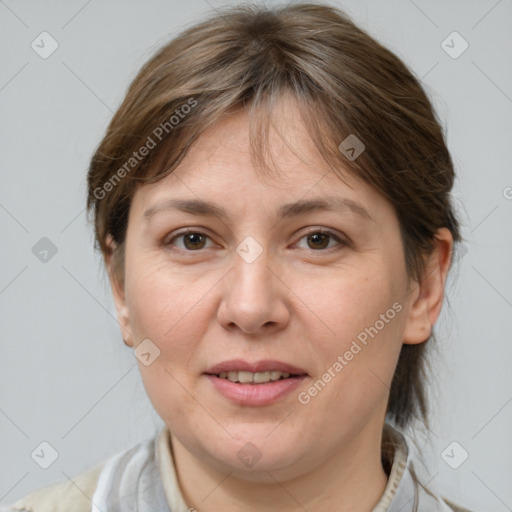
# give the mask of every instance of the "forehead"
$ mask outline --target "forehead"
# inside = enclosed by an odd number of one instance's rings
[[[264,113],[264,107],[256,108],[250,116],[248,109],[240,109],[223,117],[203,133],[192,147],[187,159],[181,168],[196,167],[197,162],[204,162],[210,166],[231,171],[234,166],[255,170],[255,164],[260,163],[266,164],[260,177],[271,177],[274,186],[280,177],[284,181],[291,179],[296,180],[313,174],[320,175],[325,174],[325,162],[315,146],[302,119],[297,100],[286,94],[278,102],[270,114]],[[262,153],[262,161],[252,162],[251,145],[255,151],[254,145],[255,141],[269,143],[261,147]],[[258,139],[261,134],[266,133],[268,138]]]
[[[251,125],[248,112],[243,110],[227,115],[203,132],[174,171],[157,182],[139,187],[133,199],[134,207],[145,212],[156,203],[164,201],[169,196],[213,201],[227,209],[231,206],[247,209],[252,204],[262,203],[276,206],[298,200],[338,195],[345,200],[360,203],[362,207],[376,206],[385,199],[341,165],[336,171],[331,168],[315,146],[305,126],[295,100],[285,97],[276,105],[268,127],[268,154],[263,155],[267,165],[263,173],[255,166],[251,153]]]

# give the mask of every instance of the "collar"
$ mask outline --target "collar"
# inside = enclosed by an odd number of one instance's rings
[[[371,512],[391,512],[390,507],[395,499],[401,487],[409,487],[405,483],[404,475],[410,464],[409,450],[406,442],[404,436],[390,425],[386,423],[383,430],[382,445],[390,448],[392,455],[392,460],[387,462],[391,465],[391,469],[386,487],[380,500]],[[400,507],[396,510],[402,510]]]
[[[91,512],[135,512],[139,510],[158,510],[162,512],[189,512],[194,509],[187,506],[180,490],[174,462],[169,428],[164,427],[157,436],[109,459],[99,477],[95,493],[92,499],[93,505]],[[392,459],[388,482],[382,497],[372,512],[447,512],[453,511],[447,504],[418,483],[413,466],[412,457],[404,436],[387,423],[383,431],[383,443],[391,443]]]

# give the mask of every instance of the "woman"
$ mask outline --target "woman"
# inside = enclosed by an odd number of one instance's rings
[[[157,436],[114,456],[69,482],[38,490],[13,504],[9,510],[130,511],[322,511],[455,511],[463,509],[434,494],[416,475],[414,459],[400,430],[417,418],[427,422],[424,372],[427,346],[442,306],[446,279],[460,235],[450,196],[455,173],[440,125],[420,84],[400,60],[334,8],[315,4],[297,4],[274,9],[244,6],[225,11],[189,29],[161,49],[138,73],[91,161],[88,177],[88,207],[93,217],[97,242],[109,273],[123,339],[134,350],[147,394],[166,426]]]

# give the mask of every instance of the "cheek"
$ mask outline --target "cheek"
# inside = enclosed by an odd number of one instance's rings
[[[199,346],[208,324],[205,303],[201,300],[207,292],[200,283],[188,282],[186,286],[184,276],[174,275],[167,275],[155,268],[146,267],[127,283],[127,295],[130,299],[130,323],[137,344],[145,338],[152,340],[160,351],[159,355],[151,365],[146,366],[140,362],[138,364],[142,380],[147,394],[155,409],[167,424],[174,424],[173,418],[181,417],[194,418],[194,412],[197,405],[189,393],[193,393],[194,365]]]
[[[397,279],[382,269],[367,269],[363,272],[348,272],[338,279],[331,279],[327,282],[320,299],[315,299],[311,292],[311,301],[316,301],[316,307],[320,314],[320,318],[325,319],[325,323],[330,326],[339,339],[347,341],[374,325],[378,321],[378,329],[383,331],[380,319],[381,315],[395,319],[397,307],[393,311],[393,303],[401,301],[400,287],[396,285]],[[386,328],[391,325],[391,321],[386,323]]]
[[[309,329],[311,334],[316,328],[313,323],[323,326],[323,334],[314,340],[320,362],[318,369],[320,376],[324,375],[326,381],[331,378],[323,372],[329,371],[337,376],[331,380],[337,383],[330,387],[333,394],[339,395],[342,402],[347,399],[341,397],[346,391],[348,384],[358,398],[381,395],[386,392],[386,387],[390,384],[402,343],[402,335],[405,323],[405,309],[402,290],[404,276],[391,266],[377,265],[365,266],[364,272],[353,271],[344,273],[342,277],[324,283],[324,292],[320,298],[314,298],[315,294],[310,291],[310,298],[322,322],[312,318]]]
[[[130,314],[130,322],[136,343],[148,338],[157,345],[161,353],[160,360],[170,367],[187,369],[188,365],[193,363],[192,356],[203,336],[203,331],[208,324],[207,317],[212,314],[208,310],[207,294],[214,284],[204,276],[188,276],[182,272],[165,272],[156,264],[138,264],[138,271],[131,274],[126,285],[126,290]]]

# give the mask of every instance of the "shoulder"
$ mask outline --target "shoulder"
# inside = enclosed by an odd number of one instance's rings
[[[140,478],[143,472],[155,468],[152,462],[155,457],[155,445],[157,438],[151,437],[109,457],[94,467],[64,481],[34,490],[17,501],[4,506],[0,505],[0,512],[63,512],[89,512],[93,509],[108,511],[111,507],[100,507],[98,503],[111,499],[113,495],[122,495],[129,489],[132,493],[133,486],[139,483]]]
[[[0,508],[0,512],[56,512],[64,510],[71,512],[90,512],[91,508],[91,498],[94,494],[99,476],[106,462],[102,463],[66,481],[40,488],[33,491],[6,508]]]
[[[390,466],[388,485],[382,500],[373,512],[394,512],[398,511],[407,512],[419,511],[424,512],[472,512],[446,498],[436,485],[432,486],[424,482],[433,480],[421,472],[422,465],[417,463],[422,460],[415,444],[409,442],[404,434],[387,423],[383,432],[383,460],[387,459],[388,468]],[[417,465],[420,469],[419,473]]]

